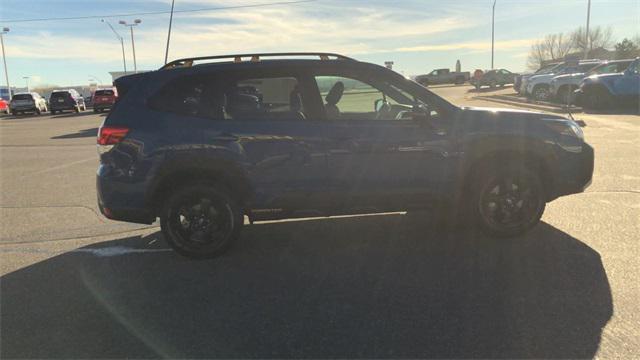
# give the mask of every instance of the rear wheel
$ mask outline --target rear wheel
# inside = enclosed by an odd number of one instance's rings
[[[550,97],[550,92],[548,86],[544,85],[537,85],[533,90],[532,94],[534,99],[540,101],[545,101],[549,99]]]
[[[495,167],[484,167],[475,184],[473,194],[473,215],[481,229],[487,234],[500,237],[511,237],[524,233],[538,223],[544,211],[546,203],[542,184],[539,176],[526,168],[521,164],[514,163]]]
[[[243,223],[243,214],[241,208],[228,191],[221,187],[208,184],[196,184],[183,187],[171,195],[164,205],[160,218],[163,235],[172,248],[177,252],[185,256],[193,258],[211,258],[224,253],[239,236]]]

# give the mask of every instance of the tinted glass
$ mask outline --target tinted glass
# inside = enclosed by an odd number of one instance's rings
[[[112,96],[114,95],[114,91],[112,90],[96,90],[94,95],[97,96]]]
[[[69,92],[53,92],[50,97],[51,99],[62,98],[68,98],[71,96]]]
[[[19,94],[12,97],[14,98],[12,99],[17,100],[33,100],[32,96],[29,94]]]

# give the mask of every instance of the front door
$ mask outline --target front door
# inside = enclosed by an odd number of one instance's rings
[[[335,201],[341,206],[347,208],[381,208],[392,209],[398,207],[419,206],[441,193],[443,185],[449,177],[450,146],[448,129],[432,126],[440,121],[436,112],[432,112],[432,121],[413,118],[414,102],[411,96],[393,84],[377,80],[365,75],[333,73],[316,74],[315,79],[320,93],[325,103],[328,132],[327,152],[329,189]]]

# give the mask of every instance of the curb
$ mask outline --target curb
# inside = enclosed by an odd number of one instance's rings
[[[493,97],[485,97],[479,96],[474,99],[495,102],[519,107],[533,109],[541,111],[545,111],[557,113],[569,113],[569,110],[570,109],[549,106],[533,103],[524,103],[519,101],[502,99],[497,98]],[[582,109],[577,107],[573,107],[570,112],[575,113],[582,112]]]

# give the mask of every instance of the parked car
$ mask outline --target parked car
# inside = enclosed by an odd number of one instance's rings
[[[633,58],[626,60],[619,60],[607,61],[591,69],[586,73],[577,73],[560,75],[553,78],[550,84],[552,98],[563,104],[571,104],[575,102],[575,98],[576,96],[574,92],[578,89],[581,82],[585,77],[598,74],[617,73],[623,72],[633,61]]]
[[[450,69],[437,69],[425,75],[420,75],[416,76],[415,81],[424,86],[432,85],[437,84],[462,84],[470,79],[470,72],[451,72]]]
[[[85,111],[86,109],[86,105],[82,96],[74,89],[68,89],[66,90],[55,90],[51,93],[50,100],[50,105],[51,113],[54,114],[67,110],[71,110],[76,112]]]
[[[479,89],[483,86],[488,86],[491,88],[495,88],[498,86],[502,87],[507,84],[513,84],[515,79],[516,74],[513,73],[505,69],[495,69],[483,72],[480,76],[475,76],[471,78],[469,82],[477,89]]]
[[[640,58],[636,58],[624,72],[608,74],[600,74],[589,76],[582,81],[577,92],[583,107],[597,110],[609,108],[616,105],[623,105],[627,103],[637,105],[640,100]]]
[[[9,106],[9,102],[1,98],[0,99],[0,112],[2,112],[8,114],[10,113]]]
[[[101,112],[107,109],[111,109],[115,103],[117,99],[117,90],[112,88],[105,89],[97,89],[94,94],[93,101],[93,112]]]
[[[47,107],[45,99],[41,97],[37,92],[33,92],[16,93],[12,98],[9,105],[11,112],[11,114],[15,115],[22,114],[29,112],[34,113],[39,115],[43,112],[47,112]]]
[[[548,73],[561,64],[562,63],[552,63],[541,67],[533,73],[519,74],[515,76],[513,88],[519,94],[523,93],[526,86],[526,82],[531,76]]]
[[[84,96],[85,104],[88,107],[92,107],[93,105],[93,95],[87,95],[89,96]]]
[[[492,235],[506,237],[521,234],[538,223],[546,203],[564,195],[581,192],[591,183],[594,157],[593,149],[584,141],[582,130],[575,122],[558,115],[521,111],[458,107],[391,69],[333,54],[315,54],[319,59],[300,58],[300,53],[216,56],[175,60],[156,71],[122,77],[114,81],[120,97],[117,105],[105,119],[98,132],[99,167],[97,173],[98,206],[109,219],[151,224],[159,216],[163,235],[175,250],[190,257],[213,257],[225,251],[239,235],[245,214],[251,221],[297,217],[315,214],[329,215],[423,209],[439,205],[444,213],[458,213]],[[218,60],[192,66],[204,60]]]
[[[588,71],[601,63],[601,61],[588,60],[590,61],[568,62],[563,64],[555,68],[548,73],[536,75],[531,77],[527,80],[525,91],[525,95],[539,101],[546,101],[551,100],[552,97],[550,84],[553,78],[559,75],[578,73],[584,73]]]

